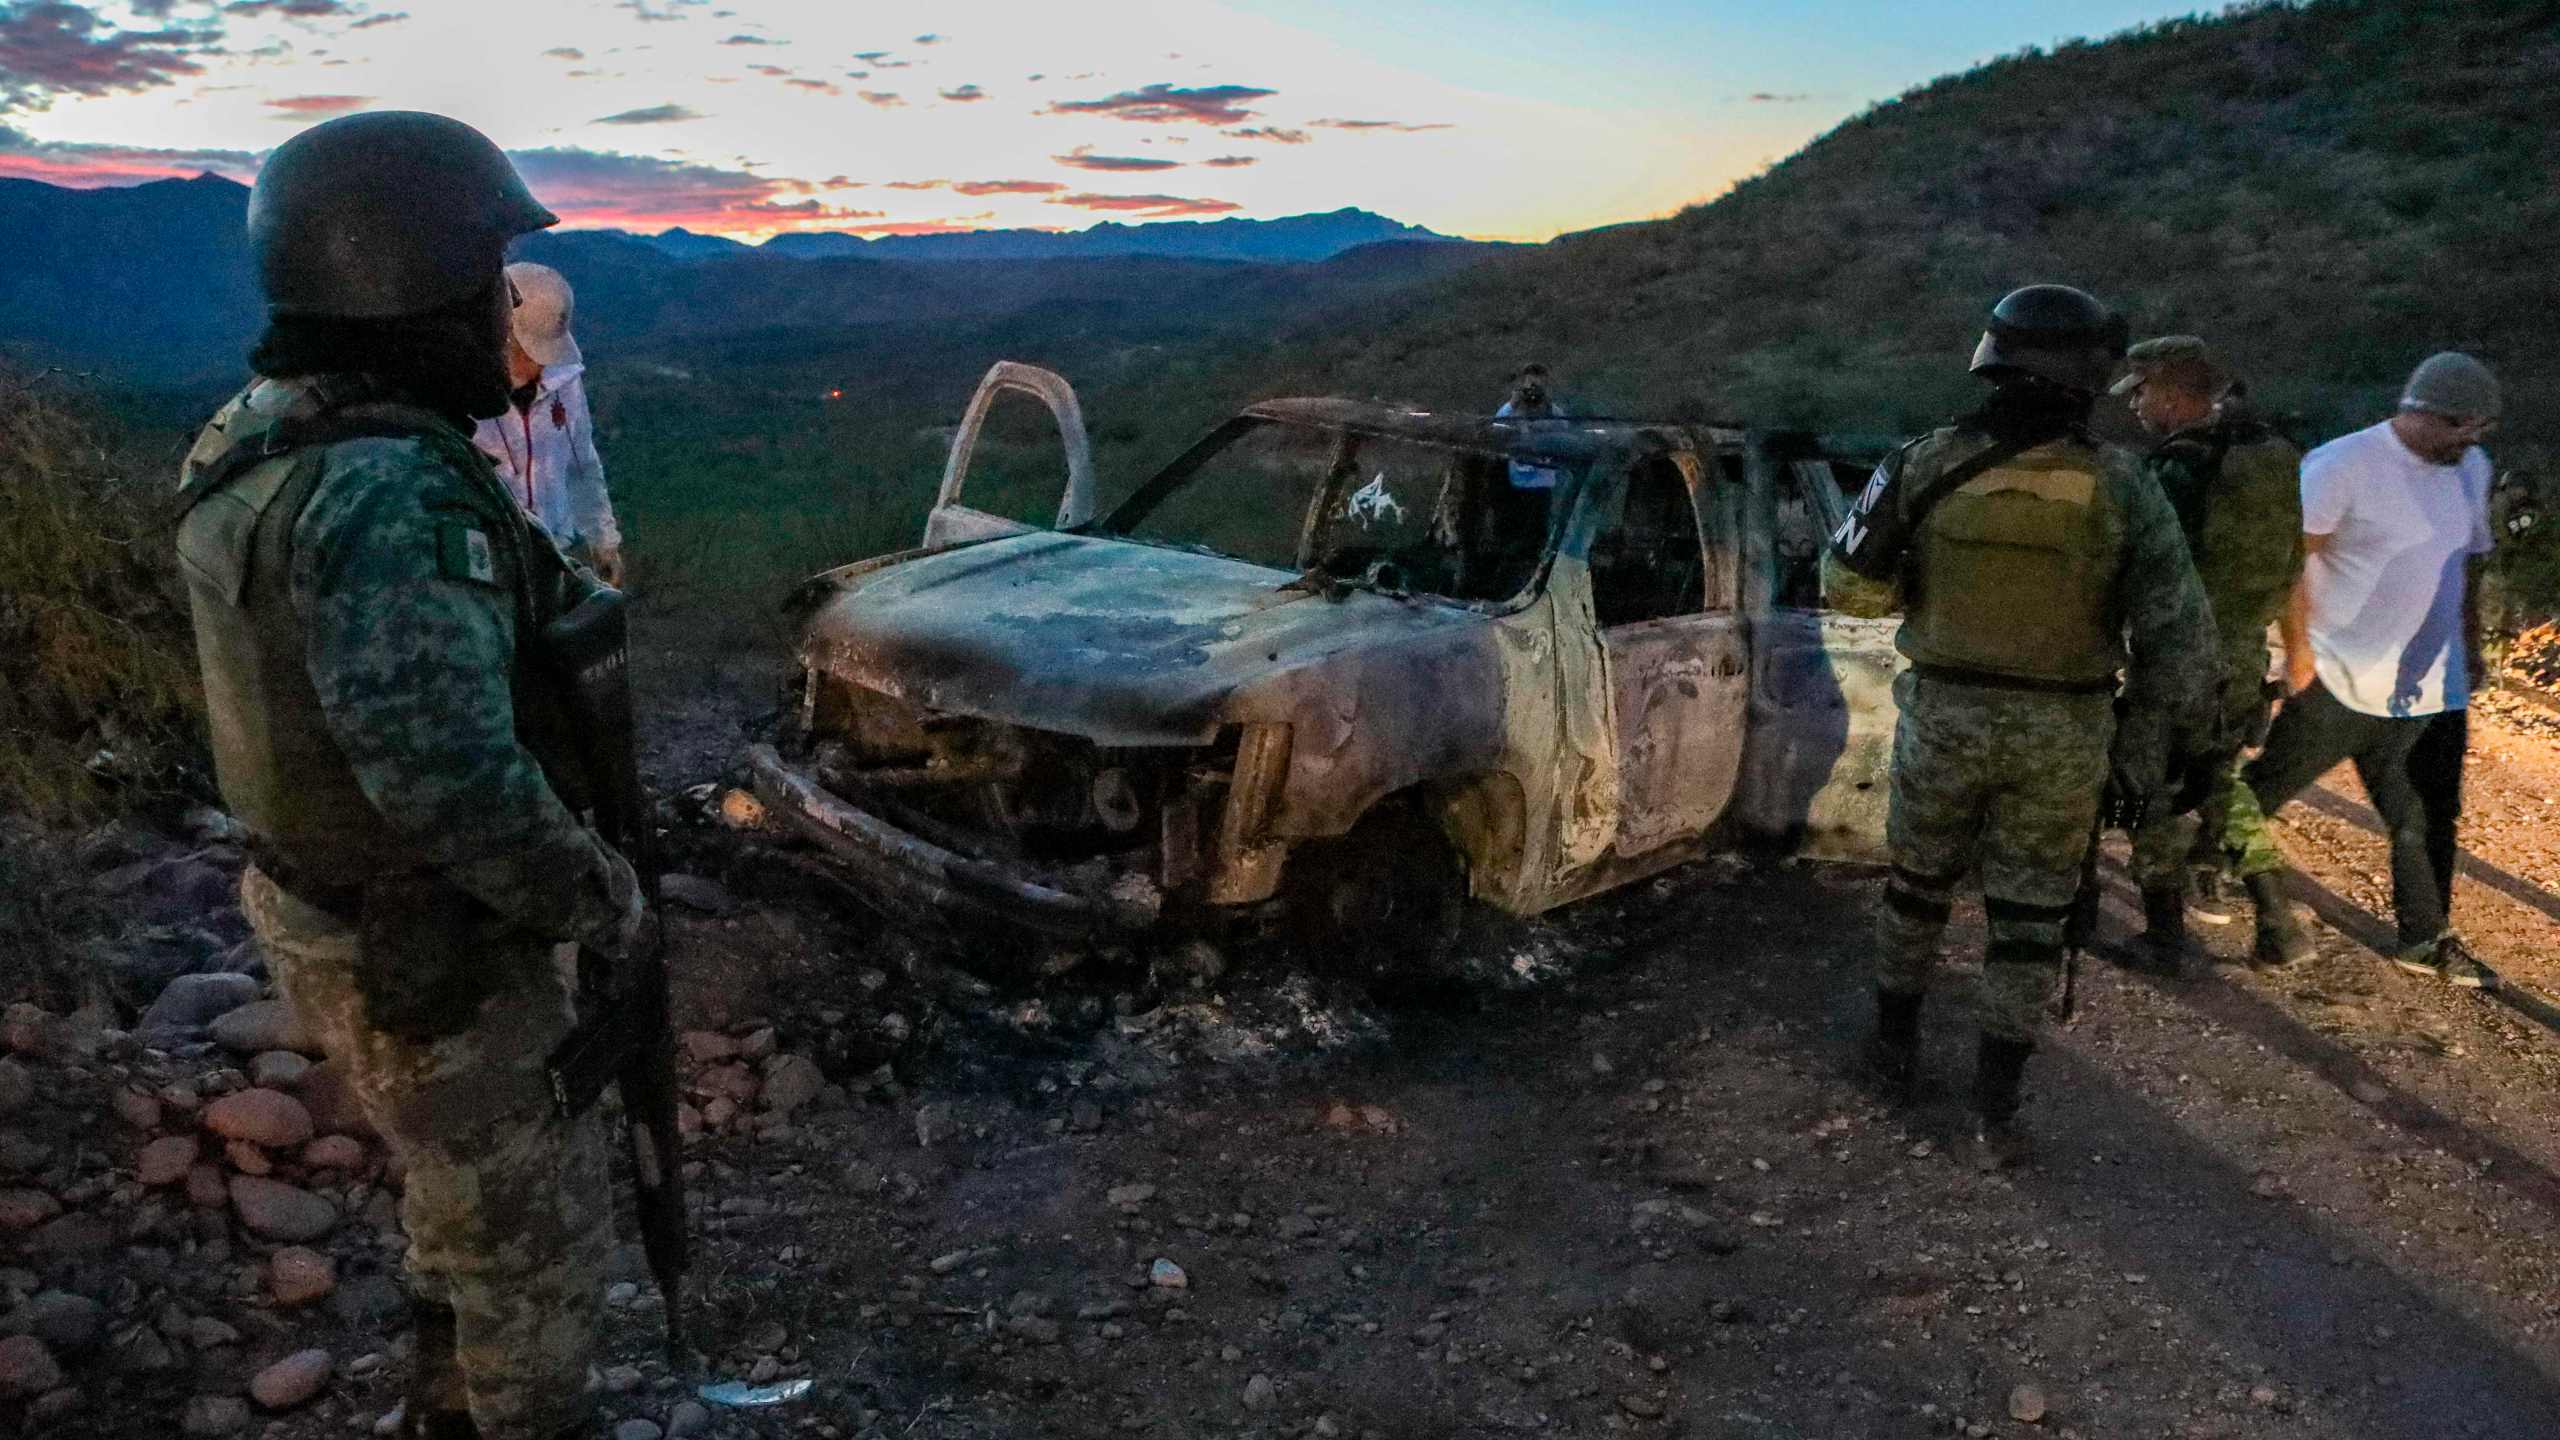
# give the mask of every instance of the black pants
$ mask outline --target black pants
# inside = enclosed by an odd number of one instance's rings
[[[2467,747],[2467,710],[2418,717],[2380,717],[2349,710],[2316,681],[2307,691],[2286,701],[2274,720],[2265,748],[2243,775],[2269,817],[2342,760],[2351,760],[2382,821],[2390,848],[2394,908],[2400,944],[2405,948],[2429,944],[2447,931],[2464,758]]]

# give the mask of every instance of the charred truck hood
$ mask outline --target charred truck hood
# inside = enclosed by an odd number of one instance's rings
[[[1288,719],[1293,677],[1354,651],[1428,649],[1484,629],[1489,617],[1459,605],[1354,590],[1335,599],[1290,586],[1288,575],[1243,561],[1123,540],[1044,532],[967,545],[827,582],[809,610],[802,660],[811,671],[894,696],[924,710],[998,721],[1124,747],[1207,744],[1229,722]]]

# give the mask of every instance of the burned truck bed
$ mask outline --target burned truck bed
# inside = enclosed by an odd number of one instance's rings
[[[1820,605],[1819,547],[1881,446],[1737,427],[1437,415],[1342,399],[1273,400],[1247,408],[1101,513],[1079,406],[1058,376],[1010,363],[991,371],[962,424],[921,546],[819,575],[800,592],[797,682],[784,733],[750,755],[759,793],[874,905],[903,916],[1069,944],[1281,924],[1315,944],[1426,946],[1473,905],[1527,916],[1654,873],[1718,846],[1758,846],[1851,860],[1879,857],[1894,662],[1888,624],[1833,615]],[[1035,397],[1056,417],[1066,468],[1054,523],[1037,526],[972,507],[968,481],[988,407],[1004,393]]]

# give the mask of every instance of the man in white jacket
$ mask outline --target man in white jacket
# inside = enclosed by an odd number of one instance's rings
[[[474,439],[495,460],[502,479],[523,509],[569,553],[591,566],[606,583],[619,586],[623,577],[620,532],[612,510],[583,383],[583,358],[571,331],[574,295],[566,279],[549,266],[520,261],[505,268],[518,297],[509,357],[513,404],[506,414],[479,422]]]

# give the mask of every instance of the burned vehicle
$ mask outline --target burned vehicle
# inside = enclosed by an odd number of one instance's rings
[[[1725,427],[1439,415],[1335,398],[1253,404],[1100,512],[1081,412],[1065,381],[1029,366],[998,364],[961,421],[921,547],[820,574],[801,590],[799,672],[780,736],[749,754],[760,797],[882,909],[1074,945],[1276,924],[1317,943],[1419,956],[1454,933],[1470,906],[1528,917],[1731,845],[1878,860],[1892,716],[1890,625],[1820,608],[1818,550],[1882,447]],[[1001,394],[1034,396],[1057,418],[1067,472],[1054,526],[1005,519],[969,505],[972,459],[990,404]]]

